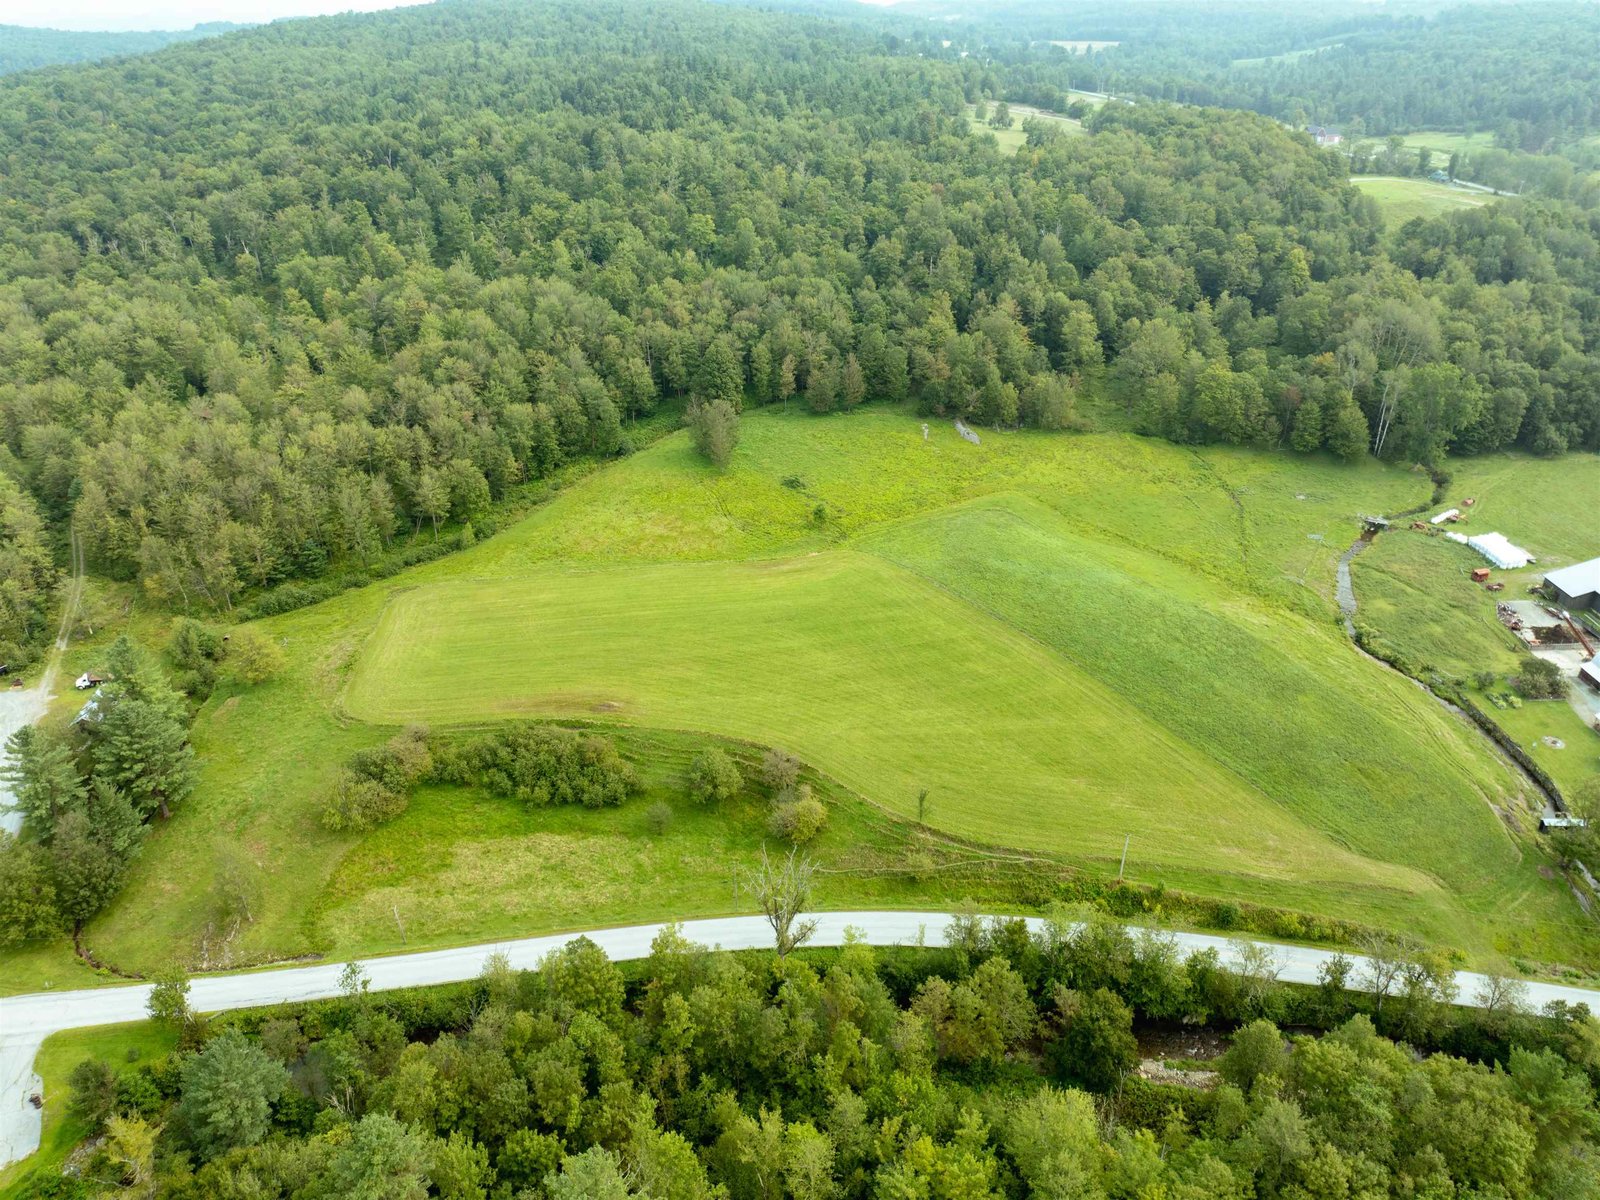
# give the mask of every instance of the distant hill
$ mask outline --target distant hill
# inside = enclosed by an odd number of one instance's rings
[[[0,25],[0,75],[58,63],[90,61],[121,55],[144,53],[175,43],[210,37],[246,26],[230,22],[209,22],[188,30],[123,32],[80,32],[7,25]]]

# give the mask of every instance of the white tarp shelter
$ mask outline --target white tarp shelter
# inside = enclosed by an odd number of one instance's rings
[[[1534,561],[1533,557],[1526,551],[1516,546],[1497,531],[1471,537],[1467,541],[1467,545],[1477,551],[1497,567],[1503,569],[1520,569]]]

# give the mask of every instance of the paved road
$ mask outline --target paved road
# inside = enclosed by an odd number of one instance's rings
[[[42,1040],[54,1032],[138,1020],[145,1016],[149,985],[24,995],[0,999],[0,1166],[32,1153],[39,1146],[40,1114],[27,1100],[41,1086],[32,1066]],[[445,983],[476,978],[490,952],[503,951],[516,968],[530,968],[578,934],[564,934],[364,960],[373,991]],[[197,1011],[212,1012],[337,996],[343,962],[194,979],[189,998]],[[943,944],[950,913],[852,911],[820,914],[812,946],[838,946],[853,929],[874,945]],[[771,929],[761,917],[748,916],[683,922],[683,933],[693,941],[730,950],[757,949],[772,945]],[[645,958],[662,924],[594,930],[586,934],[614,960]],[[1332,951],[1264,943],[1274,952],[1282,981],[1313,984]],[[1600,991],[1529,982],[1526,1001],[1536,1008],[1558,999],[1600,1008]],[[1172,934],[1183,953],[1215,948],[1227,963],[1233,960],[1235,943],[1225,938],[1189,933]],[[1457,975],[1460,1004],[1474,1005],[1486,979],[1463,971]],[[1030,928],[1038,929],[1043,922],[1029,917]],[[1357,957],[1356,979],[1362,977],[1361,959]]]

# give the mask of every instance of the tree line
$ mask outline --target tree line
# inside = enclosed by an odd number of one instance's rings
[[[915,19],[875,18],[928,54],[950,58],[965,52],[983,64],[1004,63],[1018,99],[1063,112],[1070,88],[1157,100],[1257,111],[1301,128],[1309,124],[1340,127],[1355,138],[1430,129],[1492,133],[1504,148],[1530,152],[1575,151],[1600,127],[1600,76],[1588,47],[1600,32],[1600,20],[1591,6],[1571,3],[1396,5],[1377,11],[1354,3],[1276,10],[1251,3],[1204,4],[1181,0],[1130,6],[1092,2],[1065,14],[1055,5],[1025,0],[989,6],[936,30],[916,29]],[[1055,43],[1072,38],[1112,43],[1089,52],[1076,52]]]
[[[72,526],[94,571],[140,583],[158,602],[189,612],[229,612],[243,595],[287,581],[378,569],[397,542],[468,529],[521,486],[576,461],[628,453],[637,421],[683,411],[708,458],[729,461],[744,406],[792,402],[823,415],[881,401],[993,425],[1076,426],[1083,390],[1111,388],[1146,433],[1413,460],[1517,445],[1542,453],[1600,446],[1600,359],[1588,296],[1600,271],[1594,216],[1552,201],[1504,205],[1409,227],[1386,243],[1374,207],[1347,185],[1341,160],[1253,115],[1152,104],[1104,106],[1074,138],[1035,122],[1015,158],[969,130],[966,104],[1027,86],[1020,66],[921,55],[908,40],[852,23],[683,2],[533,6],[474,2],[264,27],[114,63],[0,80],[0,143],[10,147],[0,241],[0,466],[36,513],[59,560]],[[23,610],[49,589],[1,528],[0,568]],[[39,639],[38,603],[21,626],[20,641]]]
[[[1508,1200],[1572,1200],[1597,1194],[1595,1078],[1600,1026],[1581,1009],[1531,1016],[1504,990],[1477,1014],[1454,1014],[1435,996],[1372,968],[1377,1010],[1330,973],[1321,986],[1287,993],[1259,963],[1223,964],[1214,950],[1181,959],[1168,938],[1065,912],[1033,935],[1018,921],[958,920],[945,949],[733,955],[695,945],[669,926],[644,961],[619,967],[582,937],[522,973],[491,955],[478,982],[454,989],[371,995],[359,963],[346,967],[340,1000],[202,1019],[188,1007],[186,980],[164,975],[151,996],[151,1012],[179,1036],[174,1055],[133,1065],[88,1059],[72,1073],[72,1110],[100,1137],[75,1176],[23,1181],[24,1196],[89,1197],[105,1186],[165,1197],[507,1200],[766,1200],[871,1197],[887,1200],[986,1200],[1028,1196],[1081,1200],[1319,1200],[1337,1197],[1499,1197]],[[1146,1021],[1221,1021],[1237,1030],[1220,1058],[1173,1063],[1164,1083],[1141,1078],[1138,1030]],[[1287,1037],[1273,1018],[1302,1025]]]

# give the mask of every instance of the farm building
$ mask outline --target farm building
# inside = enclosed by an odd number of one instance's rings
[[[1343,138],[1341,134],[1322,126],[1313,126],[1307,129],[1319,147],[1336,146],[1342,144]]]
[[[1589,609],[1600,610],[1600,557],[1547,573],[1543,579],[1543,584],[1555,602],[1570,611]]]

